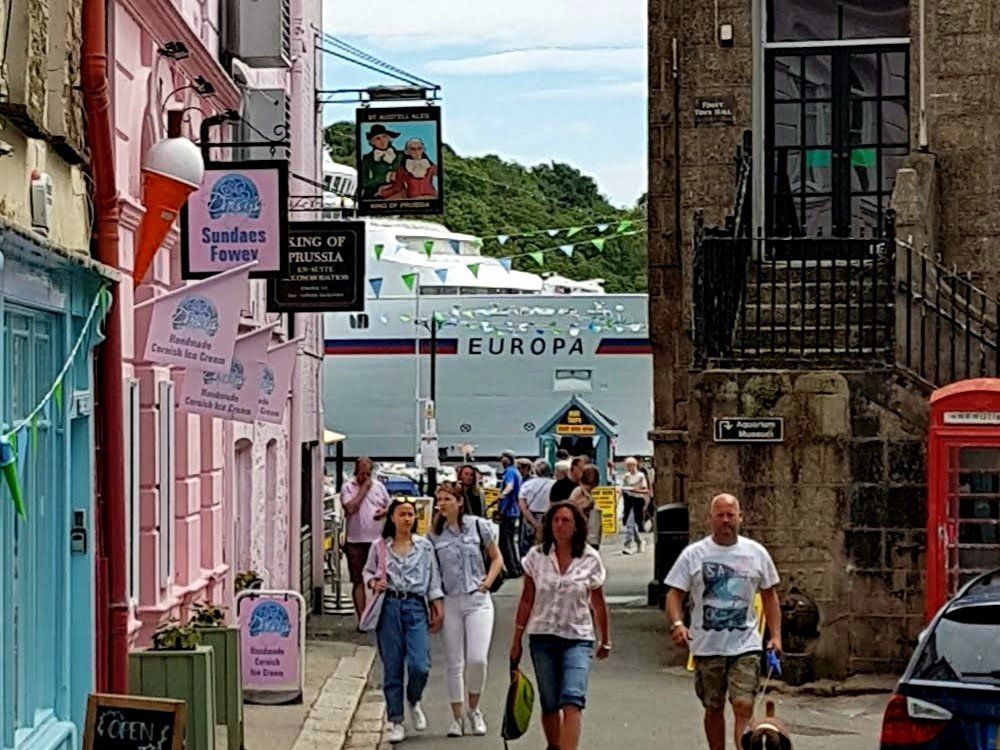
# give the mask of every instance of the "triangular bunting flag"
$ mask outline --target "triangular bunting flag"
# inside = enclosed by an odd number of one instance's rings
[[[479,269],[481,264],[477,263],[469,264],[467,267],[474,277],[478,278]]]
[[[527,254],[540,266],[544,266],[544,253],[541,251],[534,251]]]
[[[510,272],[512,267],[512,258],[500,258],[499,262],[504,269],[508,272]]]
[[[383,278],[379,277],[380,278],[369,278],[369,284],[377,300],[379,298],[383,282]]]
[[[603,250],[606,240],[607,239],[601,238],[591,240],[591,243],[599,250]]]
[[[575,249],[575,245],[567,244],[568,245],[563,245],[558,248],[569,257],[572,257]]]
[[[414,283],[417,277],[417,273],[408,273],[401,276],[403,282],[406,286],[408,290],[413,291]]]
[[[441,328],[445,320],[443,314],[439,312],[434,312],[433,319],[438,328]]]
[[[18,475],[14,450],[7,438],[0,438],[0,466],[17,513],[22,519],[26,518],[19,477]]]
[[[444,283],[446,280],[448,272],[448,269],[444,268],[445,269],[435,269],[435,272],[441,282]]]
[[[374,247],[374,252],[376,260],[380,260],[381,257],[384,250],[384,244],[376,244]]]
[[[616,231],[620,234],[624,233],[633,226],[633,222],[630,220],[622,220],[619,224]]]
[[[62,401],[62,394],[63,385],[61,380],[56,383],[53,391],[53,395],[57,412],[61,415],[63,410]]]
[[[498,235],[496,239],[501,246],[505,245],[508,241],[510,236],[506,235]]]
[[[567,232],[567,238],[570,238],[583,231],[583,227],[571,227]]]
[[[424,251],[429,258],[433,253],[434,247],[434,243],[432,240],[424,241]]]
[[[546,231],[546,233],[550,237],[555,237],[562,231],[559,229],[551,229]]]
[[[606,223],[601,223],[596,225],[596,228],[599,233],[604,233],[608,229],[610,225]]]
[[[454,239],[449,241],[450,246],[453,252],[457,254],[460,252],[460,241]]]

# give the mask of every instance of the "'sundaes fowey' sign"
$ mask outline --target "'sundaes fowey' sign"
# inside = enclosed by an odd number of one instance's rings
[[[252,275],[256,277],[276,276],[281,267],[281,250],[287,243],[288,163],[284,161],[207,162],[203,185],[188,198],[181,215],[182,276],[187,279],[202,278],[253,261],[259,263]]]

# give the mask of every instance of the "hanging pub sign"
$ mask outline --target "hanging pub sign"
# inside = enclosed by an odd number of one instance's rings
[[[180,700],[146,698],[127,695],[91,694],[88,699],[88,704],[82,744],[84,750],[180,750],[184,746],[186,703]]]
[[[365,252],[365,224],[360,222],[306,221],[289,223],[289,243],[282,253],[281,276],[268,281],[267,309],[271,312],[316,312],[339,311],[355,312],[364,310]]]
[[[402,108],[366,108],[357,110],[357,165],[359,186],[358,215],[443,214],[443,158],[441,144],[441,110],[436,107],[406,107]]]
[[[201,187],[189,197],[181,213],[181,256],[182,278],[189,279],[203,278],[252,261],[259,263],[251,275],[255,277],[276,277],[281,269],[281,251],[287,244],[288,162],[280,160],[210,163],[205,164],[205,176]]]

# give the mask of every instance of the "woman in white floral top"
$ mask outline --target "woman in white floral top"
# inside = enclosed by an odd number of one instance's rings
[[[544,732],[550,750],[578,750],[589,675],[593,658],[606,659],[611,651],[609,616],[603,589],[606,571],[598,553],[586,543],[587,522],[580,510],[572,503],[558,503],[550,508],[543,520],[543,543],[531,549],[522,562],[525,574],[523,590],[516,617],[514,637],[510,653],[512,669],[521,661],[523,632],[529,633],[529,645],[538,686]],[[600,633],[600,641],[595,650],[595,620]]]

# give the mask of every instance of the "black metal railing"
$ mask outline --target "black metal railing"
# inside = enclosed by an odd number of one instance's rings
[[[695,341],[700,359],[809,359],[822,355],[855,359],[891,356],[893,333],[891,281],[894,265],[892,239],[788,238],[738,238],[715,235],[696,226],[696,248],[694,269]]]
[[[959,380],[980,377],[1000,377],[1000,328],[997,323],[1000,318],[1000,301],[974,285],[970,275],[960,273],[955,269],[948,269],[925,253],[905,243],[898,243],[896,276],[897,362],[933,385],[940,386]]]

